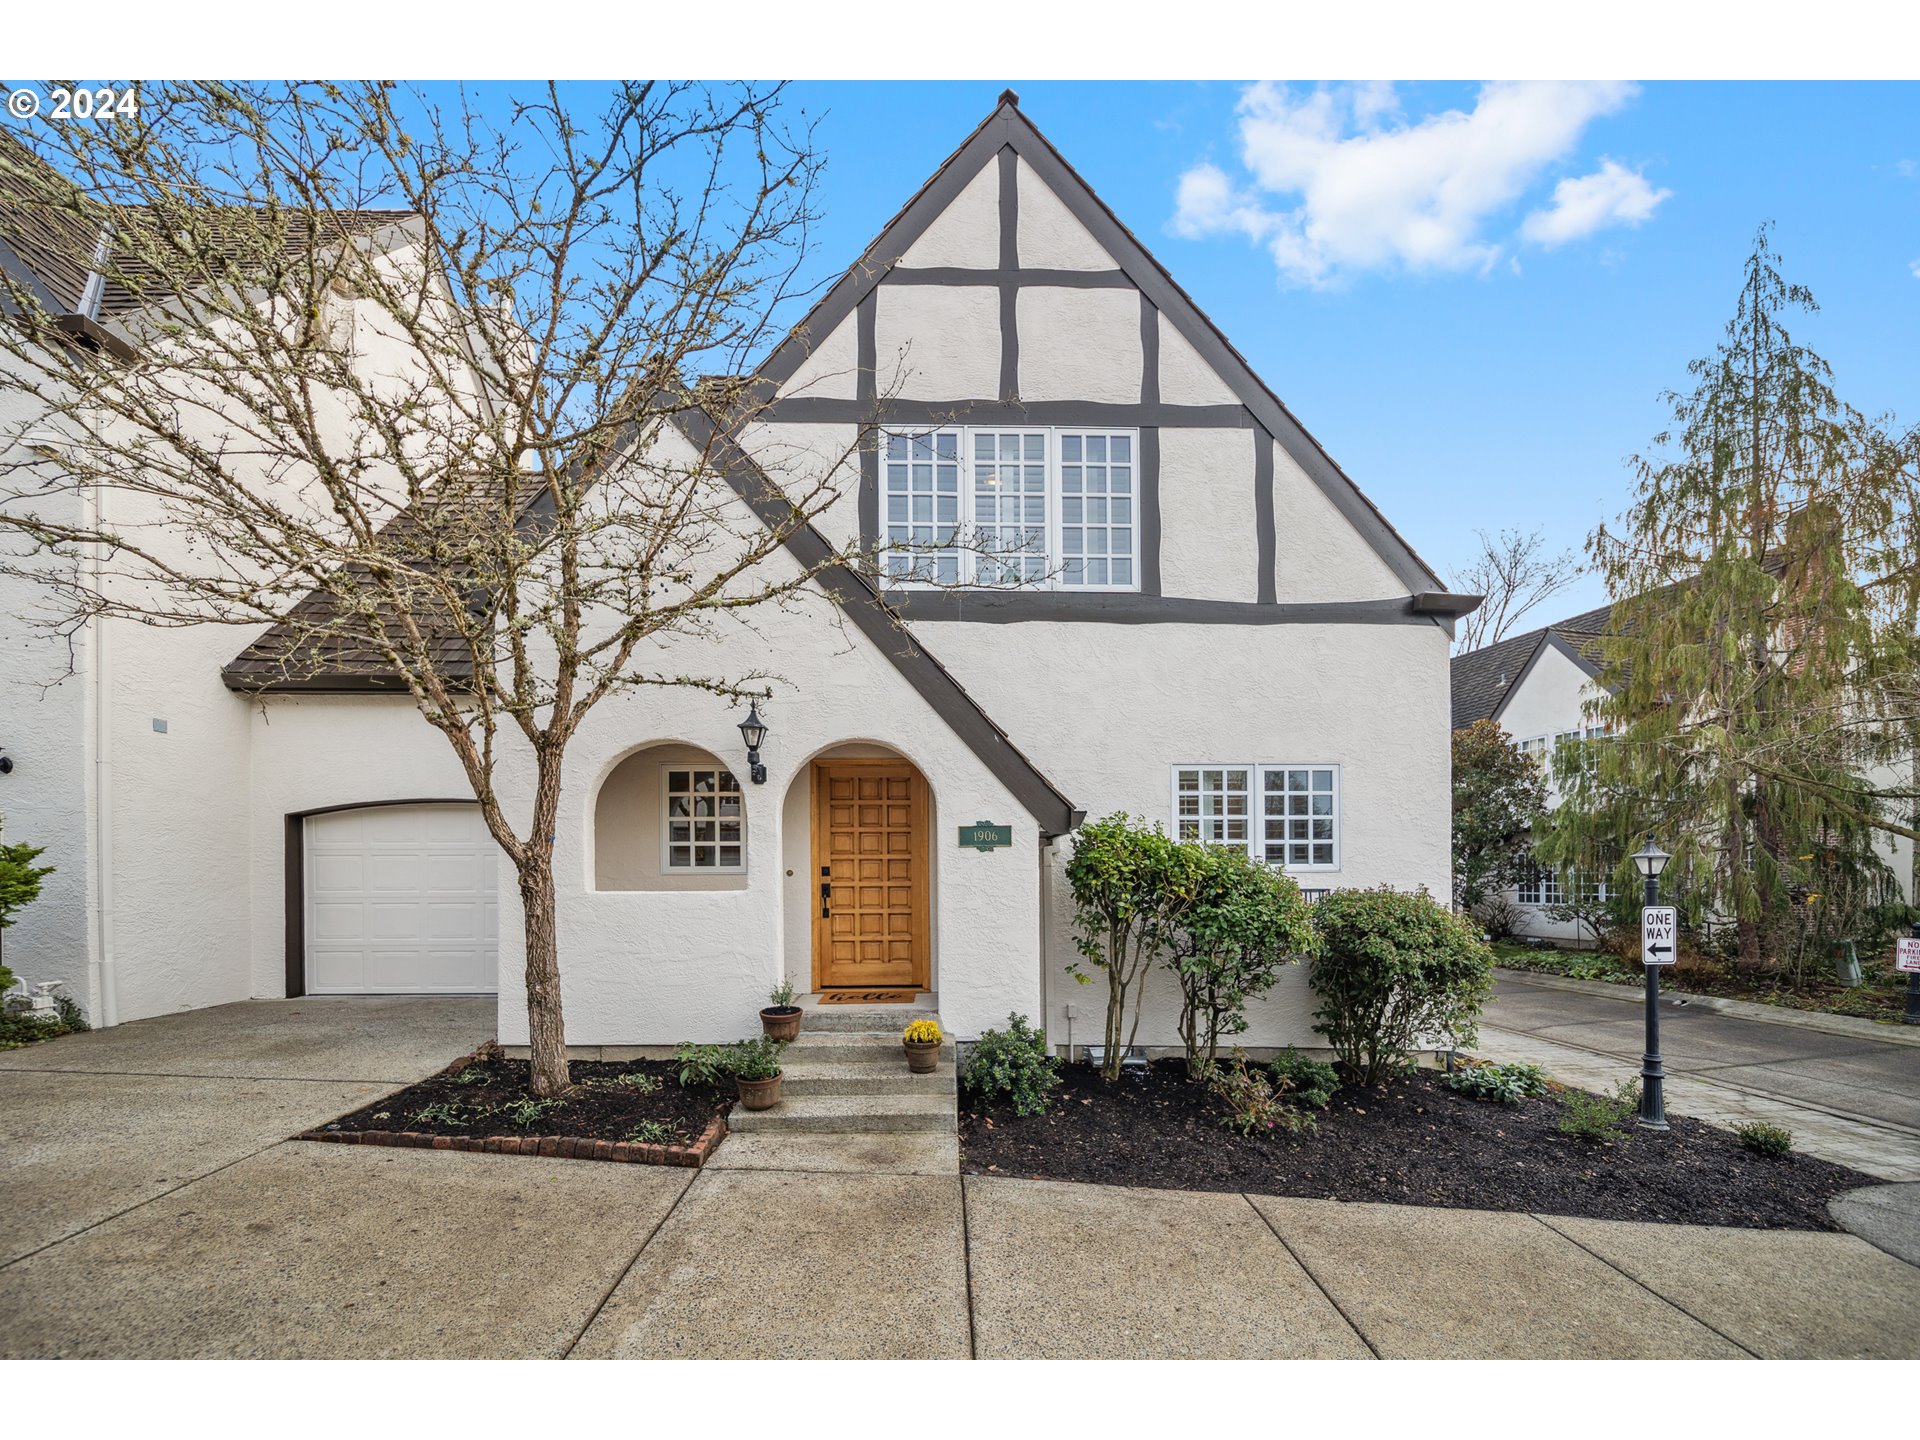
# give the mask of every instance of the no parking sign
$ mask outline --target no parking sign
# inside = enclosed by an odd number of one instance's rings
[[[1920,973],[1920,937],[1902,937],[1897,939],[1895,969],[1902,972]]]

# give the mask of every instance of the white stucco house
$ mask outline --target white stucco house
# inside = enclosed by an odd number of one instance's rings
[[[1558,801],[1549,758],[1558,745],[1604,736],[1605,726],[1596,724],[1590,706],[1607,692],[1599,679],[1603,667],[1602,640],[1611,621],[1612,606],[1602,606],[1540,628],[1455,657],[1451,663],[1452,725],[1457,730],[1486,719],[1498,723],[1521,752],[1537,757],[1546,773],[1549,805]],[[1592,944],[1593,934],[1575,921],[1555,919],[1545,908],[1564,902],[1570,882],[1604,898],[1608,879],[1604,876],[1566,876],[1541,865],[1521,884],[1503,892],[1522,917],[1516,934],[1573,946]],[[1908,894],[1912,894],[1914,844],[1904,837],[1884,836],[1880,851]],[[1870,774],[1874,785],[1888,788],[1912,775],[1912,761],[1902,765],[1882,766]]]
[[[913,544],[873,571],[832,564],[812,582],[807,599],[712,640],[706,668],[770,669],[762,776],[747,769],[736,708],[679,690],[619,693],[598,706],[571,750],[556,849],[559,943],[569,1041],[586,1047],[737,1038],[782,976],[802,992],[928,995],[961,1038],[1024,1012],[1062,1042],[1097,1038],[1100,992],[1075,985],[1065,861],[1082,818],[1123,810],[1287,868],[1308,891],[1383,884],[1449,890],[1449,639],[1477,598],[1452,594],[1017,106],[1010,91],[760,367],[770,404],[717,446],[739,506],[756,513],[780,483],[829,477],[839,497],[780,562],[809,567],[853,542]],[[526,1041],[518,893],[480,825],[447,743],[378,675],[274,674],[274,637],[215,628],[154,632],[110,622],[82,638],[73,675],[63,646],[10,634],[0,670],[0,745],[17,763],[0,784],[8,837],[47,845],[59,872],[7,940],[10,962],[33,979],[59,979],[106,1023],[256,996],[495,991],[502,1043]],[[1254,1011],[1246,1045],[1314,1044],[1305,976],[1296,969]],[[1150,999],[1142,1041],[1176,1045],[1171,983]],[[1012,558],[993,561],[939,539],[957,531],[999,534]],[[692,412],[661,444],[698,453],[715,422]]]

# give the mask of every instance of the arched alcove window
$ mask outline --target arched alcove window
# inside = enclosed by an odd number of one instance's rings
[[[663,743],[627,755],[608,776],[595,802],[594,889],[604,891],[745,889],[747,868],[745,795],[730,767],[708,751],[683,744]]]

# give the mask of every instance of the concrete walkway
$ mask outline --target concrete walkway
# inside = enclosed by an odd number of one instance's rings
[[[1724,1230],[958,1176],[935,1155],[873,1147],[867,1137],[815,1137],[821,1169],[726,1166],[731,1138],[705,1171],[289,1142],[280,1138],[430,1071],[484,1038],[492,1008],[483,1002],[295,1001],[224,1007],[0,1056],[0,1356],[979,1356],[1540,1356],[1920,1356],[1920,1270],[1850,1235]]]
[[[1892,1181],[1920,1180],[1920,1050],[1908,1032],[1876,1037],[1866,1023],[1828,1027],[1833,1017],[1810,1017],[1804,1026],[1789,1012],[1769,1021],[1700,1008],[1681,996],[1663,997],[1661,1025],[1668,1111],[1729,1127],[1755,1118],[1786,1126],[1801,1151]],[[1644,1043],[1644,996],[1638,988],[1551,981],[1501,971],[1475,1052],[1500,1060],[1532,1060],[1565,1082],[1598,1091],[1638,1074]]]

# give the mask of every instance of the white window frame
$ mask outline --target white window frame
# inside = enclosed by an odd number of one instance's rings
[[[661,762],[659,788],[661,807],[659,870],[663,876],[745,875],[747,869],[747,819],[744,789],[728,767],[716,764]],[[693,839],[695,833],[690,827],[688,840],[672,839],[672,827],[676,817],[670,812],[674,793],[670,787],[673,772],[685,772],[691,775],[711,774],[716,777],[714,790],[710,793],[715,797],[714,840],[710,842]],[[719,797],[730,793],[739,798],[739,864],[730,867],[719,863],[721,847],[729,843],[720,838],[719,827],[724,817],[720,814]],[[693,864],[678,867],[671,862],[674,846],[688,846]],[[700,867],[697,862],[698,848],[711,844],[716,864]],[[720,789],[718,776],[732,777],[734,788],[731,792]],[[690,814],[686,818],[690,826],[700,818]],[[698,790],[688,790],[689,797],[699,796]]]
[[[1344,861],[1344,827],[1342,813],[1343,774],[1339,762],[1180,762],[1170,768],[1170,806],[1171,832],[1176,840],[1181,838],[1180,781],[1181,771],[1243,771],[1247,777],[1249,801],[1248,840],[1243,844],[1229,840],[1210,840],[1202,836],[1202,843],[1220,844],[1245,850],[1250,857],[1285,873],[1330,873],[1342,870]],[[1331,771],[1332,862],[1303,864],[1277,863],[1267,860],[1265,785],[1266,774],[1291,771]],[[1278,843],[1283,847],[1293,842],[1284,839]],[[1307,845],[1319,843],[1309,838]]]
[[[1199,843],[1219,845],[1239,849],[1251,856],[1258,814],[1256,803],[1258,779],[1258,766],[1247,762],[1177,763],[1170,769],[1170,803],[1171,833],[1176,840],[1182,840],[1180,805],[1181,794],[1180,781],[1182,771],[1199,771],[1203,787],[1205,771],[1218,771],[1223,773],[1223,795],[1230,793],[1224,787],[1225,772],[1241,772],[1246,778],[1246,785],[1243,792],[1247,798],[1246,825],[1246,840],[1239,842],[1226,839],[1210,839],[1203,833],[1197,836]],[[1234,818],[1226,815],[1209,816],[1204,813],[1196,817],[1203,832],[1208,820]],[[1203,788],[1199,793],[1204,797],[1207,792]]]
[[[946,433],[955,435],[960,459],[958,535],[961,541],[955,586],[1000,591],[1043,591],[1055,593],[1139,593],[1142,562],[1142,475],[1140,433],[1138,427],[1065,424],[1051,426],[987,425],[885,427],[878,436],[880,485],[877,544],[881,583],[889,589],[947,589],[937,581],[889,574],[887,444],[889,438],[914,438]],[[974,440],[979,434],[1045,436],[1045,576],[1039,580],[1011,584],[978,580],[977,548],[979,527],[974,508]],[[1130,444],[1132,476],[1129,553],[1131,579],[1125,583],[1069,583],[1065,578],[1062,440],[1069,436],[1126,437]],[[1077,498],[1086,499],[1084,488]]]

